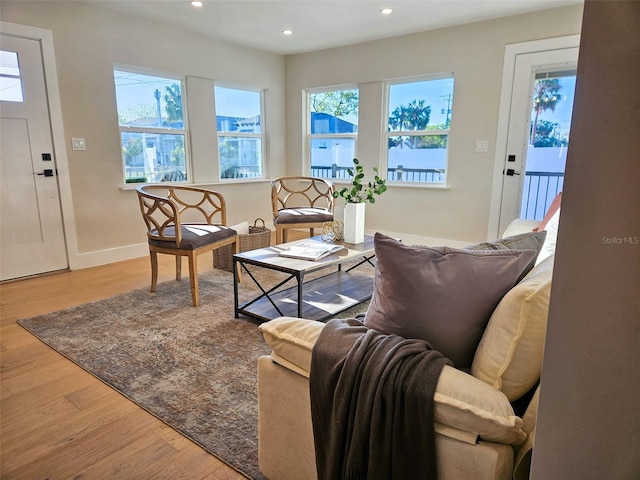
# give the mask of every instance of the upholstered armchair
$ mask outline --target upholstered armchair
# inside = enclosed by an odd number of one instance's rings
[[[310,236],[314,236],[314,228],[320,228],[324,222],[333,221],[333,184],[327,180],[322,178],[298,176],[288,176],[274,179],[271,184],[271,196],[274,224],[276,231],[276,244],[287,243],[287,230],[299,228],[310,229]]]

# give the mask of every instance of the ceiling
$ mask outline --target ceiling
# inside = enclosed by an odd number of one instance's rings
[[[199,8],[193,7],[188,0],[80,0],[94,6],[182,28],[244,46],[283,55],[313,51],[434,29],[562,6],[583,3],[583,0],[339,0],[290,0],[286,1],[258,0],[203,0],[204,5]],[[380,10],[386,7],[394,9],[390,15],[381,15]],[[286,29],[292,30],[293,34],[287,37],[281,32]]]

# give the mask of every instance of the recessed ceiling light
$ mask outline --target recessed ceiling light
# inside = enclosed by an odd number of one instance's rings
[[[390,8],[384,8],[380,10],[380,13],[384,14],[382,15],[387,15],[391,14],[393,10]]]
[[[293,34],[293,31],[289,29],[284,29],[283,31],[282,29],[282,34],[283,34],[288,36]]]
[[[190,2],[192,6],[197,7],[201,7],[203,6],[203,2],[201,1],[194,0]]]

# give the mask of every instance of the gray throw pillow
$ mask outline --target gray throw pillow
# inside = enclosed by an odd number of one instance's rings
[[[448,358],[459,368],[469,367],[472,363],[476,349],[491,315],[501,299],[517,282],[523,272],[536,255],[536,251],[496,250],[475,250],[405,245],[390,237],[376,232],[374,239],[374,245],[377,261],[374,279],[374,292],[364,321],[365,325],[386,334],[395,334],[407,338],[418,338],[426,341]]]
[[[476,250],[501,250],[505,249],[518,250],[531,250],[536,252],[536,256],[531,261],[527,267],[522,273],[517,283],[535,266],[537,258],[544,244],[547,233],[545,229],[544,231],[528,232],[488,242],[483,242],[465,247],[465,249]]]

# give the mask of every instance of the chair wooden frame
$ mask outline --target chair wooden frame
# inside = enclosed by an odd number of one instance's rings
[[[333,184],[324,178],[301,176],[287,176],[274,179],[271,183],[271,191],[272,209],[276,234],[276,244],[287,243],[287,229],[310,228],[310,236],[314,236],[314,228],[321,228],[324,222],[312,222],[282,223],[277,222],[280,210],[285,209],[306,208],[316,208],[325,210],[332,215],[334,202],[333,194],[334,190]]]
[[[198,255],[209,252],[226,245],[234,245],[234,252],[239,253],[238,235],[234,235],[196,247],[185,248],[183,242],[182,227],[202,225],[217,226],[226,226],[226,204],[223,196],[217,192],[195,187],[171,185],[142,185],[137,188],[140,209],[147,228],[147,235],[149,243],[151,266],[151,293],[156,291],[158,272],[158,253],[173,255],[176,257],[176,281],[181,279],[182,256],[188,256],[190,287],[193,305],[197,307],[199,303],[197,260]],[[166,243],[166,246],[159,246],[158,243]],[[193,217],[197,221],[190,221]]]

